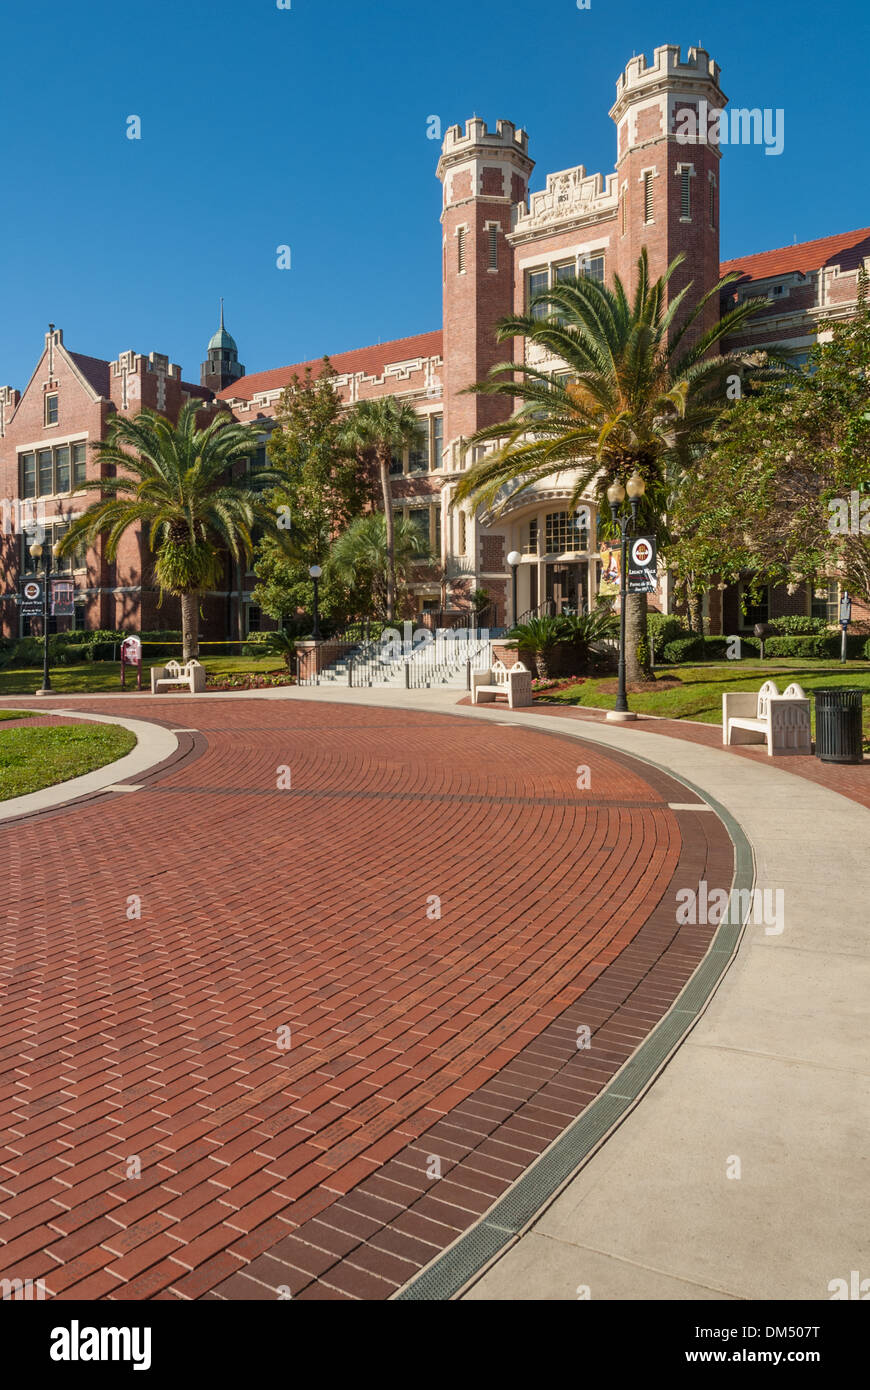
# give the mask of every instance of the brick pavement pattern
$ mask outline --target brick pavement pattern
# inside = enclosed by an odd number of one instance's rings
[[[179,734],[179,752],[129,796],[103,793],[0,827],[7,874],[0,952],[3,1075],[0,1102],[0,1276],[38,1278],[56,1298],[387,1298],[470,1225],[597,1094],[663,1015],[706,951],[712,928],[676,926],[674,893],[701,880],[730,886],[733,848],[716,816],[667,807],[692,800],[685,787],[631,759],[556,735],[439,715],[303,702],[188,700],[180,696],[75,703],[104,715],[119,711],[199,731]],[[582,1025],[592,1028],[592,1048],[577,1049]],[[577,787],[580,763],[589,768],[589,790]]]

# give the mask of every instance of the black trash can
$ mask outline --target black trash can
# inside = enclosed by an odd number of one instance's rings
[[[818,688],[814,690],[816,717],[816,756],[822,761],[840,763],[860,763],[862,759],[862,692],[860,688],[837,687],[833,688]]]

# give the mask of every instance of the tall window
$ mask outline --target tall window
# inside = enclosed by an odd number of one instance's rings
[[[621,229],[622,235],[625,235],[627,227],[627,189],[624,188],[622,193],[621,208]]]
[[[537,518],[531,518],[528,523],[523,541],[523,554],[537,555],[538,551],[538,523]]]
[[[691,219],[691,170],[684,167],[680,169],[680,176],[681,184],[680,188],[681,212],[681,218],[687,219]]]
[[[25,499],[69,493],[72,487],[84,481],[86,476],[86,446],[83,442],[71,445],[64,444],[51,448],[25,452],[19,456],[19,480],[20,496]]]
[[[45,396],[45,414],[44,419],[46,425],[53,425],[58,423],[58,394],[49,394]]]
[[[830,625],[838,624],[839,616],[839,587],[837,583],[832,583],[824,587],[813,590],[811,598],[811,617],[820,618]]]
[[[464,510],[459,510],[458,515],[458,554],[464,556],[467,552],[467,517]]]
[[[430,543],[430,508],[428,503],[427,505],[408,507],[408,520],[419,532],[428,547]]]
[[[420,431],[417,441],[410,447],[401,451],[394,451],[391,456],[390,475],[398,476],[408,473],[420,473],[442,467],[443,435],[443,415],[419,416]]]
[[[79,544],[71,555],[60,557],[52,556],[51,571],[54,575],[71,573],[86,566],[86,548],[84,544]],[[21,537],[21,546],[20,565],[22,574],[42,574],[44,566],[44,555],[40,556],[38,562],[30,553],[33,536],[25,533]],[[44,537],[42,545],[51,548],[58,543],[69,527],[69,522],[43,523]]]
[[[581,273],[586,277],[597,281],[602,284],[604,280],[604,255],[596,255],[583,258],[580,265]]]
[[[535,295],[549,289],[549,273],[547,269],[528,272],[527,281],[527,299],[532,317],[537,320],[545,319],[548,314],[548,306],[544,303],[531,306],[531,302]]]
[[[766,586],[760,590],[757,599],[753,599],[751,591],[747,588],[742,588],[741,593],[742,600],[746,601],[746,609],[743,624],[744,628],[752,629],[756,624],[769,622],[769,590]]]
[[[494,224],[490,224],[488,231],[488,268],[494,270],[498,268],[498,226]]]
[[[644,184],[644,223],[651,223],[653,220],[653,197],[652,186],[653,176],[651,171],[646,171],[643,176]]]
[[[409,458],[408,469],[409,473],[428,472],[430,464],[430,452],[429,421],[428,417],[422,417],[420,423],[420,432],[415,442],[409,449]]]
[[[437,470],[442,468],[443,462],[443,430],[444,422],[443,415],[436,415],[432,417],[433,431],[432,462],[432,467]]]
[[[457,234],[457,267],[458,273],[464,273],[466,268],[466,259],[465,242],[466,232],[464,227],[459,227]]]
[[[709,216],[711,229],[715,229],[716,224],[715,217],[715,178],[709,179]]]

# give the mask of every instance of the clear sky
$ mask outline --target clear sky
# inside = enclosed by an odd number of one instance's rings
[[[583,163],[590,173],[614,168],[615,130],[608,116],[617,76],[631,56],[664,43],[703,44],[722,67],[722,87],[734,105],[785,110],[784,153],[766,157],[761,147],[729,148],[723,158],[721,250],[724,258],[868,225],[867,0],[700,3],[594,0],[582,11],[573,0],[292,0],[289,10],[270,0],[150,0],[138,7],[105,0],[50,5],[20,4],[4,7],[0,129],[3,133],[2,299],[0,382],[23,388],[33,369],[49,320],[62,327],[70,349],[111,359],[124,349],[165,352],[195,381],[224,295],[227,322],[249,372],[436,328],[441,321],[438,143],[427,139],[427,118],[437,114],[444,128],[477,112],[491,124],[501,116],[527,127],[536,168],[532,188],[543,187],[545,173]],[[292,269],[276,269],[276,247],[290,245]],[[130,115],[141,117],[141,141],[126,138]]]

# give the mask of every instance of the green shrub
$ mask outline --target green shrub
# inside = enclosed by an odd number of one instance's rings
[[[31,667],[42,666],[43,662],[43,643],[41,638],[33,637],[23,637],[16,642],[12,655],[11,664],[15,666]]]
[[[665,664],[674,664],[705,659],[705,652],[704,639],[699,636],[685,636],[671,641],[664,645],[662,655]]]
[[[647,619],[650,646],[655,660],[661,662],[664,658],[664,648],[669,643],[690,636],[682,621],[674,615],[655,612],[649,612]]]
[[[75,640],[78,634],[59,633],[49,637],[49,660],[51,665],[67,665],[79,663],[86,661],[87,649],[83,643]]]
[[[728,659],[728,654],[732,647],[733,637],[729,635],[700,635],[684,637],[668,643],[664,649],[664,664],[675,664],[698,661],[720,661]],[[760,644],[757,638],[740,635],[740,649],[741,659],[758,656],[760,652]]]
[[[840,640],[836,632],[825,635],[777,636],[766,639],[764,649],[766,657],[821,659],[839,655]]]
[[[777,635],[790,636],[813,635],[820,635],[826,633],[828,626],[826,620],[804,615],[790,615],[771,620],[770,626],[774,628]]]

